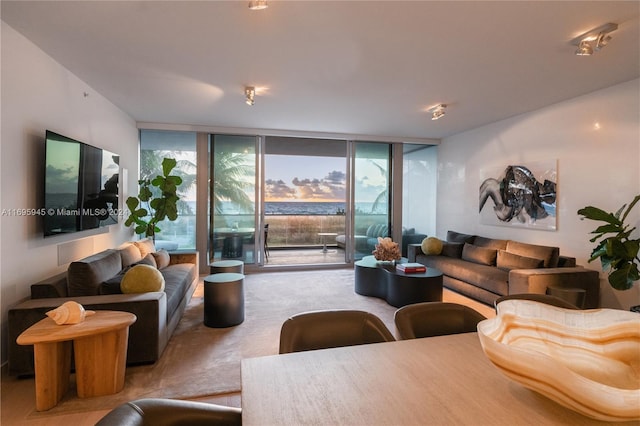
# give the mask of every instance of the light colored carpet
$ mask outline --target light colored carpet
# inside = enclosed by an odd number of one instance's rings
[[[203,290],[200,284],[160,360],[152,365],[127,367],[125,389],[120,393],[108,396],[82,399],[78,398],[75,389],[70,389],[59,405],[44,413],[33,412],[31,416],[43,416],[112,408],[125,401],[146,397],[156,397],[190,399],[211,395],[241,391],[240,360],[246,358],[278,354],[280,326],[289,316],[305,311],[327,309],[357,309],[370,312],[381,318],[393,334],[397,335],[393,319],[396,308],[377,298],[361,296],[354,292],[354,273],[352,269],[333,270],[288,272],[250,274],[245,277],[245,321],[238,326],[222,329],[210,328],[203,325]],[[459,295],[445,291],[445,300],[460,302]]]

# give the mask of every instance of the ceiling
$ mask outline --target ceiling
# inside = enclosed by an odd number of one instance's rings
[[[441,138],[639,77],[640,73],[639,2],[525,1],[496,2],[468,1],[271,1],[267,10],[250,11],[247,1],[1,1],[1,19],[139,122],[372,135],[399,138]],[[576,56],[569,40],[608,21],[620,25],[608,46],[588,58]],[[437,103],[448,104],[446,116],[433,122],[426,110]],[[244,103],[244,88],[247,84],[258,88],[254,107]]]

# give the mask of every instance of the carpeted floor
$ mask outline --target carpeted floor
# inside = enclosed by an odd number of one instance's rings
[[[392,319],[396,309],[380,299],[358,295],[353,291],[354,274],[352,269],[249,274],[245,278],[245,321],[238,326],[221,329],[209,328],[203,325],[203,290],[200,284],[160,360],[152,365],[127,367],[125,390],[115,395],[83,399],[77,398],[75,389],[71,389],[59,405],[45,413],[32,412],[33,417],[111,408],[125,401],[145,397],[159,397],[187,399],[223,393],[237,392],[241,389],[240,360],[246,358],[278,354],[280,326],[287,317],[300,312],[323,309],[357,309],[371,312],[382,319],[395,336],[397,333]],[[452,296],[445,290],[445,301]]]

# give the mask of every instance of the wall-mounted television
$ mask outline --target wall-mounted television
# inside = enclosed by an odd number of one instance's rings
[[[47,130],[45,139],[44,232],[44,237],[83,231],[118,223],[119,202],[118,198],[119,156],[113,153]]]

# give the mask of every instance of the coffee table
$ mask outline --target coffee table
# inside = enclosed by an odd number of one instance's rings
[[[20,345],[34,345],[36,408],[39,412],[48,410],[56,405],[62,398],[68,389],[70,375],[71,355],[71,344],[74,351],[77,392],[80,398],[99,396],[117,393],[123,389],[124,383],[129,326],[137,320],[136,316],[130,312],[112,311],[96,311],[94,315],[88,316],[81,323],[69,325],[58,325],[50,318],[46,318],[33,325],[19,335],[16,341]]]
[[[442,301],[443,289],[443,273],[437,269],[428,267],[425,273],[405,273],[396,269],[395,265],[380,263],[372,256],[365,256],[362,260],[355,262],[355,290],[357,294],[385,299],[389,304],[395,307],[400,307],[410,304],[431,301]],[[406,262],[406,258],[401,258],[400,263]]]

